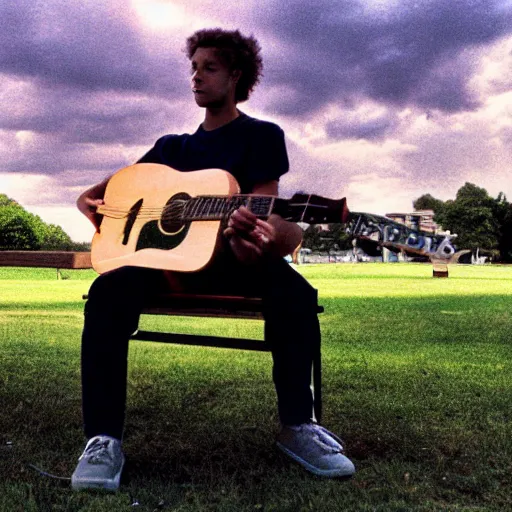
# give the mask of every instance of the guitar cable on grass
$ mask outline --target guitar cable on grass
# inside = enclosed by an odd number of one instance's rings
[[[55,479],[62,481],[71,481],[71,477],[65,477],[52,474],[43,470],[32,464],[26,462],[26,466],[34,470],[40,474],[40,475]]]
[[[71,481],[71,477],[66,477],[55,475],[51,473],[45,471],[30,463],[24,461],[20,461],[22,466],[30,468],[40,474],[40,475],[61,481]],[[14,445],[12,441],[8,441],[0,448],[3,448],[0,453],[7,452],[14,458],[15,453],[13,449]]]

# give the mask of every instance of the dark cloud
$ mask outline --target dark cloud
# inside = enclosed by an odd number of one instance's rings
[[[87,170],[108,172],[125,166],[131,163],[123,153],[120,147],[107,147],[102,148],[92,144],[69,144],[63,143],[56,137],[41,135],[32,140],[25,141],[17,145],[16,149],[8,154],[0,154],[2,161],[2,172],[12,172],[45,175],[53,175],[68,171],[76,171]],[[12,144],[16,144],[16,140]]]
[[[378,117],[370,119],[353,120],[341,118],[326,124],[326,132],[329,138],[338,140],[343,139],[358,139],[377,140],[382,138],[396,126],[396,121],[391,115],[383,115]]]
[[[143,36],[137,15],[131,10],[130,3],[123,0],[92,0],[85,2],[65,2],[61,0],[4,0],[0,5],[2,28],[0,32],[0,73],[2,77],[0,129],[5,131],[0,136],[1,170],[5,172],[19,172],[39,174],[57,174],[69,169],[116,169],[130,162],[119,155],[123,146],[149,147],[157,137],[175,127],[182,125],[187,116],[180,103],[190,92],[188,81],[188,63],[180,48],[174,47],[172,38],[151,34]],[[7,134],[20,131],[33,132],[33,141],[21,143]]]
[[[107,3],[95,1],[76,3],[44,2],[36,0],[7,0],[2,3],[0,14],[3,24],[0,46],[0,65],[3,71],[19,76],[36,77],[44,82],[58,84],[63,82],[88,89],[109,88],[142,90],[145,86],[146,80],[140,69],[140,62],[145,59],[140,50],[136,34],[123,16],[118,16],[125,11],[121,2]],[[131,55],[133,59],[126,59],[126,55]]]
[[[267,79],[274,85],[285,86],[292,91],[270,107],[285,115],[301,115],[313,111],[326,102],[342,101],[348,96],[365,95],[384,103],[400,105],[410,104],[449,111],[467,110],[475,107],[475,102],[467,88],[467,82],[472,75],[473,56],[467,49],[476,49],[512,32],[511,5],[503,0],[428,0],[412,2],[404,1],[380,10],[372,10],[362,1],[351,0],[306,2],[287,2],[287,9],[269,0],[259,16],[261,23],[280,38],[288,50],[285,57],[272,63]],[[448,63],[457,58],[462,69],[449,69]]]
[[[86,93],[68,88],[49,89],[40,87],[36,89],[30,89],[24,93],[18,91],[11,96],[15,102],[23,102],[25,108],[5,109],[0,121],[0,128],[15,131],[24,130],[59,136],[63,142],[101,143],[117,142],[124,143],[137,143],[145,138],[144,127],[148,125],[150,117],[156,124],[163,106],[146,97],[115,95],[93,92]],[[16,89],[15,82],[11,89]]]
[[[381,102],[400,105],[411,104],[448,111],[470,110],[477,104],[465,85],[472,74],[472,57],[470,51],[459,57],[465,49],[487,44],[512,31],[511,10],[504,0],[404,0],[379,9],[369,7],[373,3],[360,0],[319,0],[315,2],[292,0],[283,5],[273,0],[264,0],[255,6],[251,17],[255,31],[270,35],[281,47],[266,60],[265,84],[282,87],[283,94],[267,108],[273,112],[291,116],[309,114],[329,102],[340,102],[357,95],[366,95]],[[76,2],[53,0],[4,0],[0,6],[2,29],[0,33],[0,70],[9,75],[30,79],[47,86],[72,88],[87,91],[128,91],[174,99],[184,96],[186,79],[183,75],[187,65],[183,54],[167,40],[143,36],[129,2],[120,0]],[[459,68],[454,70],[447,64],[458,58]]]
[[[14,81],[9,86],[11,103],[5,103],[0,121],[0,154],[3,172],[19,172],[39,174],[57,174],[69,169],[112,169],[119,168],[131,162],[119,156],[125,147],[140,146],[148,149],[161,134],[169,131],[171,123],[178,123],[185,117],[180,103],[140,95],[116,94],[94,91],[88,93],[67,88],[56,89],[23,87]],[[13,134],[23,132],[17,137]]]
[[[473,72],[473,53],[467,49],[490,43],[511,30],[511,15],[503,0],[434,0],[402,1],[377,10],[367,6],[373,4],[360,0],[289,1],[285,7],[273,0],[262,0],[248,16],[249,6],[244,19],[250,19],[255,32],[272,39],[277,47],[265,55],[265,79],[259,92],[264,98],[266,86],[278,86],[279,98],[261,102],[268,112],[292,117],[309,115],[330,102],[345,103],[366,96],[383,103],[400,105],[413,104],[426,109],[439,109],[450,112],[473,109],[478,105],[466,86]],[[143,33],[129,3],[122,0],[71,2],[55,0],[4,0],[0,6],[0,73],[36,84],[38,90],[28,101],[34,104],[33,112],[12,111],[7,104],[0,126],[9,129],[27,129],[48,133],[62,132],[67,141],[138,143],[146,137],[145,128],[137,134],[137,118],[143,122],[155,116],[155,132],[163,123],[163,110],[156,102],[180,100],[188,95],[187,62],[173,38]],[[327,128],[337,138],[347,129],[349,138],[362,129],[371,139],[379,128],[371,123],[352,128],[332,125]],[[114,112],[106,106],[92,103],[90,97],[106,91],[120,95]],[[127,106],[135,94],[148,100]],[[211,8],[211,4],[205,0],[197,5]],[[219,17],[225,11],[219,5]]]
[[[70,86],[88,91],[95,90],[107,90],[148,92],[164,94],[177,93],[176,84],[163,71],[175,68],[178,62],[172,52],[161,51],[147,52],[136,26],[130,21],[137,18],[129,3],[121,0],[71,2],[40,0],[4,0],[0,6],[0,17],[2,24],[0,35],[0,71],[14,76],[34,79],[46,86]]]
[[[435,69],[431,70],[429,78],[417,86],[415,93],[415,104],[421,107],[428,109],[435,108],[447,112],[469,111],[474,110],[479,106],[478,100],[474,95],[467,87],[468,79],[472,77],[473,73],[471,66],[464,57],[458,56],[439,64]]]

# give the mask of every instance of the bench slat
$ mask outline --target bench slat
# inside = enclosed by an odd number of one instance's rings
[[[168,293],[153,296],[149,302],[145,304],[142,314],[179,316],[216,317],[229,318],[252,319],[262,320],[263,316],[262,310],[263,306],[263,300],[259,297],[252,297],[216,295],[209,295],[201,294],[197,295],[182,293]],[[322,313],[324,310],[323,306],[317,306],[317,313]],[[83,295],[83,299],[87,299],[88,295]]]
[[[191,335],[176,333],[169,333],[153,331],[148,331],[140,330],[131,336],[131,339],[141,341],[150,341],[166,343],[189,345],[204,346],[220,348],[239,349],[258,351],[270,351],[268,344],[262,340],[211,336],[199,335]]]
[[[92,268],[91,257],[90,252],[45,251],[0,251],[0,266],[27,267],[41,267],[63,269],[87,269]]]
[[[181,316],[212,317],[224,318],[258,320],[264,319],[262,313],[254,311],[232,310],[227,310],[220,308],[205,308],[201,309],[197,308],[190,308],[184,309],[177,307],[170,308],[166,306],[167,307],[157,307],[151,308],[145,307],[142,312],[142,314],[156,315]]]

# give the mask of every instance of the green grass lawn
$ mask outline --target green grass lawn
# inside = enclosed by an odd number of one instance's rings
[[[351,481],[323,480],[308,474],[272,446],[278,426],[269,354],[138,342],[131,343],[125,444],[127,465],[120,493],[113,495],[71,492],[67,481],[39,475],[30,464],[59,476],[70,477],[83,446],[80,401],[80,340],[83,304],[81,299],[95,276],[92,271],[64,271],[60,281],[52,269],[0,269],[0,511],[231,511],[502,511],[512,509],[512,348],[512,267],[452,266],[449,279],[432,279],[432,266],[419,264],[335,264],[299,267],[299,271],[318,289],[325,312],[321,317],[323,337],[324,425],[342,437],[358,471]],[[247,337],[262,337],[262,324],[254,321],[145,317],[140,327]]]

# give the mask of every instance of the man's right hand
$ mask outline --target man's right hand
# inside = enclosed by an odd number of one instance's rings
[[[104,205],[104,201],[103,198],[107,184],[110,179],[107,179],[102,182],[85,191],[85,192],[81,194],[77,201],[77,207],[91,222],[94,226],[98,233],[103,215],[97,213],[97,207]]]
[[[97,207],[103,205],[104,201],[101,199],[94,199],[87,197],[80,197],[77,203],[78,209],[91,221],[95,228],[98,233],[99,227],[101,223],[102,215],[97,213]]]

